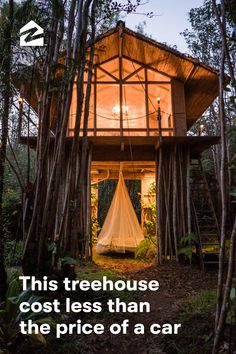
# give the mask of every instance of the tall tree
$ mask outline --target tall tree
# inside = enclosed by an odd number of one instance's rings
[[[39,121],[39,129],[37,147],[37,171],[34,191],[35,197],[32,217],[24,247],[24,272],[31,272],[35,270],[45,272],[51,265],[51,259],[48,250],[48,244],[53,241],[57,241],[57,253],[61,249],[68,251],[74,256],[86,257],[88,253],[89,216],[88,212],[89,166],[91,159],[91,147],[87,137],[89,101],[90,97],[94,51],[93,45],[96,32],[95,23],[99,23],[100,31],[102,27],[99,17],[103,8],[105,15],[104,20],[109,16],[121,10],[128,12],[135,10],[139,1],[134,4],[128,0],[126,5],[121,5],[114,1],[110,2],[106,0],[82,0],[78,1],[72,0],[68,2],[66,7],[62,1],[56,0],[51,3],[51,9],[49,39],[42,74],[45,78],[45,84],[40,88],[39,97],[40,106],[38,111]],[[66,142],[72,96],[76,86],[77,93],[74,132],[71,147]],[[49,117],[53,105],[56,106],[56,120],[54,128],[55,136],[51,145],[51,124]],[[86,92],[84,88],[84,76],[86,71],[88,75]],[[61,57],[62,47],[64,47],[64,53]]]
[[[234,59],[236,51],[234,14],[235,6],[233,1],[222,0],[220,4],[213,0],[205,0],[203,6],[191,10],[189,16],[191,26],[193,30],[185,30],[183,34],[193,55],[199,58],[206,63],[215,67],[219,67],[219,97],[217,101],[212,104],[210,108],[202,118],[208,133],[213,134],[217,134],[221,136],[221,145],[213,150],[214,171],[215,171],[220,189],[220,224],[221,228],[220,243],[220,253],[218,279],[217,302],[215,325],[215,338],[213,352],[214,354],[218,352],[225,326],[225,322],[229,306],[229,295],[232,283],[234,268],[236,251],[235,247],[235,220],[230,219],[230,200],[229,192],[231,189],[232,182],[235,182],[235,175],[231,175],[232,165],[230,162],[234,154],[235,140],[233,134],[229,134],[230,130],[235,129],[235,105],[231,105],[235,98],[235,63]],[[225,245],[227,235],[231,230],[230,253],[227,272],[226,285],[224,285]],[[226,89],[227,75],[230,79],[230,86]],[[231,205],[231,210],[235,209]]]
[[[220,105],[219,116],[221,124],[221,202],[222,206],[221,227],[220,254],[218,278],[216,315],[215,324],[215,332],[214,345],[212,353],[215,354],[219,352],[219,348],[225,327],[226,316],[229,310],[229,297],[234,274],[236,271],[235,267],[236,255],[236,218],[235,216],[231,234],[229,256],[227,273],[225,286],[224,287],[223,271],[225,256],[226,223],[227,204],[226,197],[228,187],[226,176],[226,152],[225,129],[224,89],[225,63],[227,63],[233,90],[235,93],[235,74],[233,65],[227,40],[226,27],[226,6],[227,2],[225,0],[221,0],[220,6],[217,5],[215,0],[211,0],[215,15],[217,21],[222,43],[221,56],[220,75],[219,80],[220,84],[219,87]],[[234,352],[235,348],[231,351]]]
[[[1,135],[0,158],[0,279],[1,277],[0,286],[0,297],[4,297],[7,287],[6,283],[7,279],[5,266],[4,261],[4,243],[3,220],[3,202],[4,182],[4,178],[6,157],[6,153],[8,134],[8,128],[10,105],[11,96],[10,75],[11,71],[12,49],[12,45],[11,40],[13,24],[13,0],[9,0],[8,7],[8,15],[4,18],[2,26],[2,36],[0,44],[1,50],[2,55],[0,65],[1,89],[1,102],[2,100],[0,115],[1,113]]]

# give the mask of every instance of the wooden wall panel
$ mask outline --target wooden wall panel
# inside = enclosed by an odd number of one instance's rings
[[[184,89],[184,85],[181,81],[174,80],[173,83],[172,87],[173,103],[174,126],[174,132],[175,136],[182,136],[186,135],[187,131],[186,117],[185,96]]]

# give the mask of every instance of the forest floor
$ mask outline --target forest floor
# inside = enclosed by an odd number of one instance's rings
[[[145,354],[168,353],[207,353],[212,337],[214,322],[214,309],[212,312],[212,304],[215,300],[214,295],[217,282],[217,270],[214,269],[202,272],[197,268],[193,268],[179,264],[175,262],[160,266],[139,262],[133,258],[103,256],[94,254],[94,261],[95,265],[91,266],[93,271],[100,270],[108,270],[114,272],[123,278],[130,279],[158,280],[160,287],[159,291],[155,292],[138,292],[132,301],[147,301],[150,303],[151,313],[119,314],[115,314],[111,321],[121,323],[123,318],[129,318],[131,327],[136,323],[143,323],[146,329],[148,329],[144,335],[109,335],[100,342],[101,349],[97,349],[96,353],[102,353],[106,352],[120,354],[130,353]],[[150,325],[154,323],[180,323],[183,319],[182,327],[180,331],[180,337],[176,343],[174,336],[165,336],[150,334],[149,331]],[[184,336],[188,336],[189,344],[184,348],[187,338]],[[207,311],[201,314],[202,309]]]
[[[217,270],[213,269],[202,272],[196,267],[185,266],[171,262],[161,266],[140,262],[131,257],[103,256],[95,254],[93,263],[79,266],[76,271],[78,279],[98,279],[102,276],[112,274],[116,279],[147,280],[158,280],[161,289],[154,292],[150,291],[136,292],[128,295],[127,302],[133,301],[137,302],[144,301],[150,303],[151,311],[140,313],[104,313],[83,315],[82,320],[91,323],[104,323],[107,327],[113,323],[121,323],[125,319],[129,318],[129,332],[125,335],[113,335],[108,331],[100,335],[66,335],[59,340],[49,336],[46,347],[27,345],[27,353],[30,352],[43,354],[58,353],[68,354],[73,353],[84,354],[105,353],[126,354],[130,353],[143,354],[173,354],[177,353],[188,354],[204,354],[211,353],[214,322],[215,292],[217,281]],[[160,335],[150,334],[149,328],[152,323],[165,324],[181,323],[182,325],[178,335]],[[145,328],[145,334],[134,335],[132,330],[136,323],[143,323]],[[74,301],[81,301],[80,293],[75,293],[71,296]],[[75,314],[66,320],[73,322],[81,317]],[[25,354],[25,350],[18,347],[17,354]],[[90,300],[89,294],[85,301]],[[95,294],[94,302],[98,295]],[[61,294],[62,298],[66,295]]]

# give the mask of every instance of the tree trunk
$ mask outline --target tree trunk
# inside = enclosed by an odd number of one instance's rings
[[[221,231],[220,250],[217,293],[217,302],[215,322],[215,333],[214,344],[212,353],[215,354],[219,352],[220,343],[224,332],[226,318],[228,311],[229,296],[233,277],[235,270],[235,264],[236,230],[236,218],[235,218],[231,236],[228,267],[225,287],[223,289],[223,276],[225,253],[226,224],[227,210],[227,189],[229,189],[229,182],[227,174],[227,142],[225,124],[224,99],[224,85],[225,77],[224,73],[225,67],[225,60],[226,58],[232,82],[234,79],[234,74],[227,43],[226,36],[225,0],[221,0],[221,18],[218,12],[216,1],[212,0],[212,2],[221,35],[222,41],[221,62],[220,66],[219,99],[220,132],[221,134],[221,155],[220,178],[221,200]]]
[[[86,163],[89,155],[86,133],[81,145],[80,141],[81,121],[84,125],[84,134],[87,130],[86,114],[81,120],[84,97],[84,76],[87,52],[88,28],[91,23],[91,10],[93,16],[96,6],[96,0],[80,0],[77,2],[72,0],[69,12],[69,21],[67,35],[67,49],[64,72],[58,96],[62,99],[58,101],[58,107],[55,137],[53,140],[53,147],[50,143],[50,127],[49,116],[51,101],[51,93],[55,76],[60,44],[63,37],[63,26],[59,24],[63,20],[53,15],[54,21],[52,26],[55,30],[52,34],[50,42],[48,55],[46,82],[42,92],[42,106],[39,113],[40,121],[40,127],[38,139],[37,158],[37,169],[34,209],[32,218],[24,249],[24,264],[29,270],[29,259],[36,263],[34,270],[39,273],[49,271],[53,263],[52,258],[47,250],[48,242],[57,241],[58,246],[57,250],[70,251],[72,256],[76,256],[78,248],[80,233],[88,234],[87,220],[89,214],[87,213],[88,201],[84,188],[88,180],[88,167]],[[66,142],[72,95],[75,85],[77,79],[77,108],[72,146],[68,146]],[[89,83],[85,103],[87,112],[88,107],[90,91]],[[82,255],[87,248],[86,243],[82,242]],[[90,53],[91,59],[90,63],[93,62],[93,49]],[[91,77],[92,63],[89,67],[89,77]],[[66,196],[62,202],[62,195]],[[92,11],[90,6],[93,2]],[[32,249],[35,251],[32,256]],[[58,212],[62,208],[62,212]]]
[[[0,279],[1,277],[0,286],[0,299],[4,297],[6,293],[7,287],[7,278],[4,259],[4,236],[3,213],[3,204],[4,182],[4,178],[6,157],[6,153],[8,134],[8,127],[10,107],[11,91],[10,81],[11,63],[11,39],[13,20],[13,0],[9,0],[8,18],[5,21],[3,28],[3,52],[1,73],[2,79],[2,98],[3,102],[2,117],[1,119],[2,123],[1,144],[0,151]]]

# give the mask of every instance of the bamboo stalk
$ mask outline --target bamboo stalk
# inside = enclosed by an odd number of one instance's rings
[[[176,143],[174,146],[173,169],[173,214],[172,212],[173,218],[173,234],[174,238],[175,254],[177,262],[179,261],[178,254],[178,250],[177,231],[177,209],[176,211],[177,205],[177,173],[176,168],[177,160],[176,162],[177,157],[176,150]]]
[[[162,201],[161,194],[161,188],[162,168],[162,148],[160,145],[159,152],[159,164],[157,168],[158,168],[157,180],[156,182],[157,188],[156,198],[157,198],[156,202],[157,208],[157,222],[158,228],[157,226],[158,236],[158,263],[161,264],[162,264],[162,236],[163,238],[162,229],[162,224],[161,205]],[[156,153],[156,160],[157,158],[158,150]]]
[[[191,232],[191,212],[190,195],[190,147],[188,146],[186,154],[187,154],[186,159],[186,188],[187,210],[187,228],[189,235]]]

